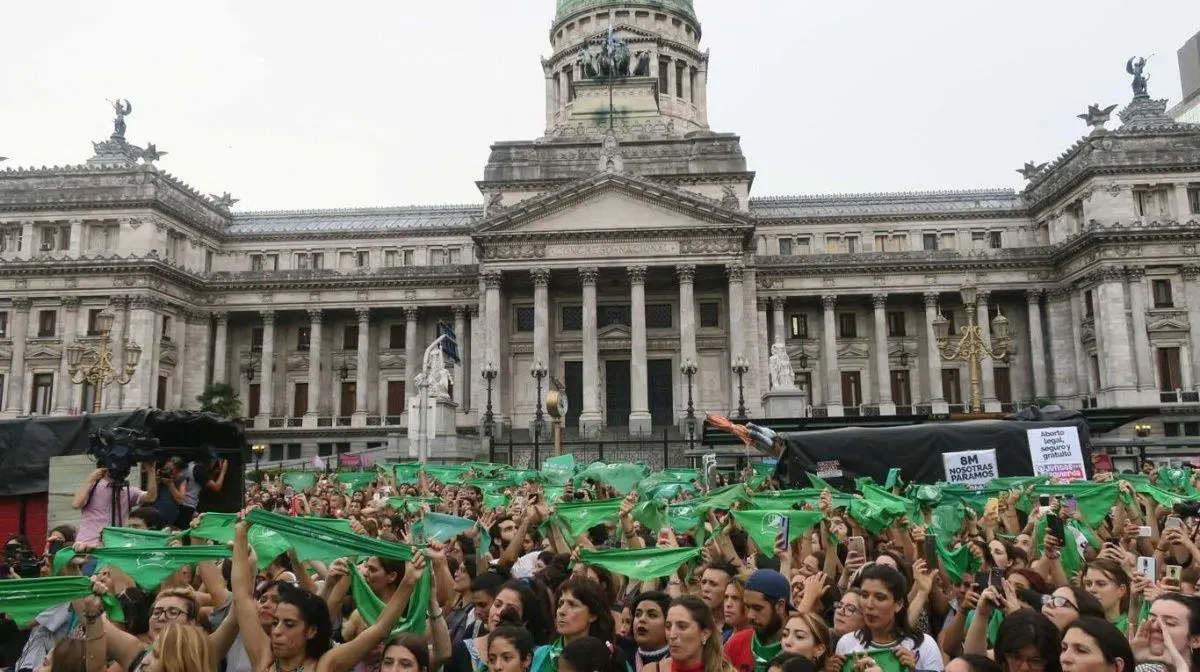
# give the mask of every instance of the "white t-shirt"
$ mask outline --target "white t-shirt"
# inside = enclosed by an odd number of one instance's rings
[[[922,639],[918,645],[910,638],[905,638],[888,646],[864,645],[858,638],[857,632],[852,632],[844,635],[838,640],[835,651],[837,655],[844,656],[862,651],[871,651],[904,647],[914,651],[916,655],[916,669],[920,671],[944,671],[944,665],[942,653],[935,640],[928,635],[921,634]]]

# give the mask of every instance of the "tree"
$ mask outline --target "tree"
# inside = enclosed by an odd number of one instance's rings
[[[225,417],[240,417],[241,403],[238,391],[231,385],[227,383],[215,383],[208,386],[196,399],[199,403],[202,411]]]

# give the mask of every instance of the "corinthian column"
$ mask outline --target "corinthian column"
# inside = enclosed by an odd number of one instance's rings
[[[774,296],[770,298],[772,310],[773,324],[773,329],[774,333],[771,342],[777,341],[786,343],[789,335],[787,331],[786,318],[786,297],[780,296]]]
[[[65,315],[63,336],[61,340],[63,349],[58,378],[58,391],[55,396],[53,415],[65,415],[69,413],[72,406],[75,386],[68,371],[68,356],[67,349],[78,337],[78,313],[80,302],[79,297],[63,297],[61,301]]]
[[[981,394],[984,412],[1001,412],[1001,403],[996,395],[994,361],[991,357],[982,357],[981,362]],[[976,319],[982,341],[990,348],[992,348],[989,305],[990,291],[981,290],[977,292],[976,311]]]
[[[827,414],[831,417],[840,417],[844,415],[843,402],[838,354],[835,313],[836,295],[823,295],[821,299],[824,311],[823,316],[822,343],[821,361],[825,382],[825,396]]]
[[[454,382],[452,390],[453,400],[458,406],[461,411],[469,407],[468,384],[469,378],[468,374],[469,352],[465,346],[467,337],[466,329],[466,317],[469,306],[460,304],[453,306],[455,325],[456,351],[459,356],[459,361],[456,367]]]
[[[929,401],[934,413],[948,413],[948,407],[944,394],[941,373],[941,356],[935,330],[933,325],[938,315],[938,308],[940,296],[937,292],[926,292],[924,296],[926,323],[926,349],[925,364],[928,387]]]
[[[1035,397],[1046,397],[1048,393],[1047,376],[1045,361],[1045,354],[1044,339],[1041,315],[1041,297],[1044,290],[1038,289],[1026,291],[1030,336],[1030,345],[1034,392]]]
[[[895,415],[895,408],[890,387],[890,356],[888,340],[886,307],[887,301],[887,293],[877,293],[872,296],[874,312],[874,347],[875,383],[877,390],[877,402],[880,408],[880,415]]]
[[[228,381],[228,359],[227,355],[228,333],[228,312],[219,311],[212,314],[215,320],[215,332],[212,376],[214,383],[223,383]]]
[[[745,269],[743,265],[735,262],[727,265],[726,269],[728,280],[729,346],[729,360],[727,364],[727,372],[731,370],[739,357],[745,357],[748,362],[754,362],[746,351],[743,316],[745,312],[743,308],[744,296],[744,281]],[[729,380],[728,396],[729,402],[726,407],[732,409],[737,407],[739,394],[737,377],[731,373]]]
[[[356,393],[355,406],[355,415],[361,417],[361,422],[365,427],[365,417],[368,412],[368,396],[370,376],[369,354],[370,344],[370,308],[357,308],[356,312],[358,323],[355,389]]]
[[[420,351],[418,341],[418,321],[419,309],[414,306],[407,306],[403,308],[406,320],[405,359],[406,394],[414,398],[418,393],[415,380],[423,364],[420,360]],[[409,418],[410,428],[414,425],[410,424],[416,422],[417,418]]]
[[[631,287],[632,354],[631,373],[631,412],[629,420],[630,432],[634,435],[649,433],[651,429],[651,418],[648,405],[648,385],[645,301],[645,266],[630,266],[628,270]]]
[[[1140,267],[1127,268],[1127,279],[1129,286],[1131,324],[1133,335],[1132,343],[1135,363],[1137,367],[1137,386],[1139,391],[1148,391],[1152,393],[1156,392],[1155,373],[1152,367],[1152,349],[1149,341],[1146,322],[1146,294],[1145,269]]]
[[[539,362],[553,373],[554,368],[550,359],[548,286],[551,274],[549,268],[537,268],[529,270],[534,287],[534,361]]]
[[[275,315],[274,311],[262,311],[263,329],[263,341],[261,355],[260,393],[259,414],[255,421],[256,428],[264,429],[269,427],[269,420],[273,416],[274,400],[274,373]]]
[[[500,356],[501,338],[501,297],[502,271],[490,270],[483,273],[485,288],[485,322],[487,337],[486,359],[494,365],[500,373],[500,383],[494,390],[494,414],[496,422],[501,425],[506,397],[501,390],[513,389],[511,381],[506,381],[503,377],[508,370]]]
[[[598,435],[602,426],[602,416],[599,409],[598,385],[599,381],[598,338],[596,288],[598,269],[594,267],[583,267],[579,272],[582,289],[583,364],[582,379],[583,395],[581,413],[579,421],[581,435],[590,438]]]
[[[1184,300],[1189,328],[1188,342],[1189,346],[1190,361],[1180,364],[1191,367],[1193,387],[1200,386],[1200,281],[1200,266],[1181,266],[1180,271],[1183,280]]]
[[[310,321],[309,354],[307,382],[307,410],[302,421],[304,428],[316,428],[318,424],[321,382],[322,334],[322,310],[317,308],[307,310]]]
[[[6,380],[8,392],[4,400],[5,416],[16,417],[22,414],[22,406],[25,396],[26,368],[25,355],[31,305],[31,299],[24,297],[19,297],[12,300],[14,312],[11,326],[12,356],[9,374]]]

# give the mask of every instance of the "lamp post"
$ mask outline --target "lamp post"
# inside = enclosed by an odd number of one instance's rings
[[[968,279],[959,289],[967,317],[967,323],[959,329],[959,340],[954,346],[949,345],[948,320],[939,313],[932,322],[941,355],[946,360],[967,361],[970,371],[970,412],[977,413],[983,411],[980,387],[982,361],[987,358],[1000,360],[1006,357],[1011,331],[1008,319],[999,313],[991,323],[993,347],[983,340],[981,329],[977,321],[977,300],[978,290],[973,280]]]
[[[1148,438],[1152,430],[1152,426],[1147,423],[1137,423],[1134,427],[1135,433],[1138,438]]]
[[[697,366],[691,358],[687,358],[680,366],[680,370],[687,380],[687,403],[686,414],[688,434],[689,451],[694,449],[695,429],[695,411],[693,401],[693,379],[698,370]]]
[[[124,345],[124,372],[114,370],[110,342],[115,313],[107,306],[97,317],[96,323],[99,331],[99,340],[96,348],[87,348],[73,341],[67,349],[68,357],[68,372],[73,383],[79,385],[91,385],[93,390],[92,413],[99,413],[103,388],[110,386],[114,381],[123,386],[128,384],[136,370],[143,349],[130,339]],[[89,359],[89,364],[82,364],[85,356]]]
[[[489,361],[482,368],[481,373],[486,382],[486,407],[483,424],[484,434],[488,442],[489,461],[495,462],[494,437],[494,420],[492,400],[493,383],[498,375],[498,371],[493,362]]]
[[[262,475],[260,467],[260,461],[267,449],[267,446],[263,444],[254,444],[251,447],[255,460],[255,479],[257,483],[262,483]]]
[[[743,420],[747,419],[744,396],[744,376],[749,370],[749,364],[743,355],[737,355],[732,366],[732,372],[738,377],[738,419]]]
[[[544,420],[542,404],[542,383],[548,374],[547,368],[539,361],[535,361],[531,367],[531,376],[536,380],[536,402],[533,432],[534,456],[534,468],[540,468],[540,439],[544,425]]]

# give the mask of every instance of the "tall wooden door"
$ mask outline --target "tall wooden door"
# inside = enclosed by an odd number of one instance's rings
[[[647,365],[648,404],[651,417],[652,426],[661,427],[673,424],[673,376],[674,368],[671,360],[667,359],[648,360]]]
[[[565,361],[564,366],[564,382],[568,403],[568,412],[564,422],[564,427],[578,427],[583,404],[583,364],[579,361]]]
[[[605,399],[606,425],[610,427],[621,427],[627,425],[631,411],[631,389],[630,360],[605,360]]]
[[[308,413],[308,392],[309,388],[307,382],[296,382],[294,385],[293,399],[292,406],[293,410],[292,417],[302,417]]]

